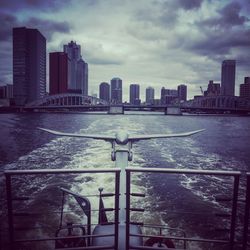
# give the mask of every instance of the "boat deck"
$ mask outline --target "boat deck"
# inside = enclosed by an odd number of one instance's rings
[[[55,242],[64,239],[63,237],[57,237],[53,234],[48,232],[56,231],[53,224],[49,216],[45,216],[48,211],[43,211],[43,223],[37,223],[36,221],[29,223],[32,219],[37,219],[36,215],[42,211],[37,211],[31,210],[27,204],[31,204],[32,197],[32,190],[29,190],[17,192],[18,188],[24,185],[30,186],[30,181],[35,181],[37,186],[41,187],[42,183],[36,181],[42,181],[49,176],[60,177],[67,175],[82,175],[109,174],[114,176],[113,193],[103,193],[98,195],[88,194],[80,194],[87,197],[96,196],[97,199],[101,197],[113,197],[114,201],[114,208],[104,208],[104,210],[114,215],[110,216],[114,219],[107,225],[101,225],[97,223],[91,223],[91,230],[83,235],[72,235],[65,237],[68,239],[85,239],[85,246],[79,247],[71,245],[66,248],[56,248],[59,249],[127,249],[158,249],[161,247],[153,246],[146,246],[145,243],[148,239],[153,238],[163,241],[167,239],[173,241],[177,249],[190,249],[189,244],[193,242],[204,243],[212,246],[212,249],[246,249],[250,246],[249,229],[250,225],[249,221],[250,213],[250,173],[243,174],[238,171],[222,171],[202,170],[180,169],[158,168],[132,168],[126,168],[126,221],[122,223],[119,219],[120,173],[122,169],[116,168],[112,169],[108,168],[85,169],[81,170],[77,169],[61,169],[21,170],[11,170],[5,171],[6,185],[6,202],[8,219],[7,228],[8,239],[5,238],[4,249],[14,250],[21,249],[39,249],[45,245],[52,247],[47,249],[54,249]],[[223,197],[218,193],[218,202],[228,202],[229,206],[227,213],[218,215],[228,222],[229,227],[225,232],[224,237],[213,238],[211,239],[196,237],[188,237],[184,231],[182,235],[169,233],[172,230],[166,230],[167,233],[163,233],[167,226],[161,225],[148,225],[143,222],[143,215],[144,209],[131,206],[131,198],[138,198],[143,199],[144,194],[137,193],[133,193],[131,189],[132,181],[132,176],[137,173],[141,173],[149,175],[153,174],[172,175],[211,175],[224,177],[231,180],[232,186],[232,191],[231,196]],[[239,198],[239,186],[242,181],[247,184],[245,190],[244,199]],[[141,221],[132,221],[133,213],[141,213]],[[158,234],[151,233],[144,228],[151,229],[159,228]],[[41,232],[43,227],[48,227],[50,228],[44,236]],[[39,196],[42,189],[37,188],[34,192],[35,195]],[[244,211],[243,215],[239,215],[239,206],[243,207]],[[41,233],[34,234],[37,229]],[[45,202],[49,202],[53,205],[54,200]],[[23,221],[27,220],[27,226]],[[21,221],[22,228],[21,229],[19,221]],[[86,222],[81,225],[87,226]],[[90,210],[94,213],[98,211]],[[240,221],[239,217],[244,217]],[[60,197],[59,200],[56,204],[60,203]],[[59,218],[58,214],[55,218]]]

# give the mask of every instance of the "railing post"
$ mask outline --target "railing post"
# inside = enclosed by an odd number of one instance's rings
[[[14,250],[14,233],[13,216],[12,198],[11,183],[11,175],[7,174],[6,175],[6,188],[7,202],[8,216],[9,232],[9,236],[10,250]]]
[[[247,182],[246,193],[245,208],[244,223],[243,240],[243,244],[242,246],[243,250],[245,250],[247,249],[248,237],[249,218],[250,206],[250,173],[247,173]]]
[[[235,232],[237,216],[237,203],[238,197],[239,179],[239,175],[234,175],[234,182],[233,197],[232,208],[231,219],[230,236],[230,249],[233,249],[234,245]]]
[[[126,170],[126,250],[129,250],[130,242],[130,211],[130,177],[131,173],[130,170]]]
[[[119,239],[119,201],[120,185],[120,171],[115,173],[115,243],[114,241],[115,250],[120,250],[118,249]]]

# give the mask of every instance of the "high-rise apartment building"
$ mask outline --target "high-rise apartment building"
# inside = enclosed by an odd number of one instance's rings
[[[68,88],[67,83],[68,85],[68,58],[66,53],[62,52],[53,52],[49,54],[49,91],[50,95],[53,95],[61,93],[66,93]]]
[[[108,102],[110,101],[110,85],[106,82],[102,82],[99,86],[99,98]]]
[[[136,105],[140,104],[140,88],[139,84],[131,84],[130,87],[130,104],[132,104]]]
[[[13,85],[11,84],[6,84],[8,85],[0,86],[0,98],[8,99],[13,98]]]
[[[179,84],[177,88],[179,100],[182,101],[186,101],[187,99],[187,86],[183,84],[180,85]]]
[[[250,77],[245,77],[244,82],[244,84],[240,84],[240,97],[250,99]]]
[[[29,29],[25,27],[18,28],[13,28],[13,92],[16,105],[23,105],[43,97],[46,92],[46,38],[36,29]]]
[[[220,83],[214,83],[213,80],[209,80],[209,83],[206,91],[204,91],[204,96],[216,96],[220,95]]]
[[[166,91],[165,87],[162,87],[161,90],[161,103],[162,105],[166,104],[165,95],[166,97]]]
[[[115,104],[121,104],[122,102],[122,81],[121,79],[116,77],[111,80],[111,102]]]
[[[167,89],[164,87],[162,87],[161,92],[161,104],[163,105],[170,104],[178,98],[178,91],[175,89]]]
[[[154,104],[154,88],[150,87],[146,88],[146,104]]]
[[[85,95],[88,95],[88,64],[82,59],[81,54],[81,46],[72,41],[66,45],[64,45],[64,52],[67,53],[68,57],[68,91],[71,92],[81,93]]]
[[[234,96],[235,90],[235,75],[236,61],[234,60],[225,60],[222,62],[221,75],[221,89],[220,94],[224,96]]]

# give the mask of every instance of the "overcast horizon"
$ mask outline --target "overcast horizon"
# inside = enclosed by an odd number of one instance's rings
[[[201,94],[200,85],[205,90],[209,80],[220,82],[221,74],[221,62],[226,59],[236,59],[236,81],[235,94],[239,95],[239,84],[243,83],[245,77],[250,75],[250,1],[246,0],[223,1],[215,0],[139,0],[135,1],[129,0],[79,0],[51,1],[27,0],[23,1],[1,0],[0,7],[0,19],[1,23],[0,34],[1,39],[0,48],[1,65],[0,70],[0,86],[12,82],[12,27],[19,27],[36,28],[47,38],[47,59],[50,52],[63,51],[63,44],[67,44],[72,40],[81,45],[81,53],[84,59],[89,65],[89,94],[95,93],[99,95],[99,83],[108,82],[114,77],[120,77],[123,81],[124,101],[128,99],[128,90],[131,83],[140,83],[142,101],[144,101],[146,87],[150,86],[155,88],[155,97],[159,99],[161,87],[176,89],[178,84],[186,84],[188,88],[188,98]],[[48,59],[47,61],[47,86],[48,82]]]

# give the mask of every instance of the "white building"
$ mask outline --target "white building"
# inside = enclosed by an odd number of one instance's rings
[[[71,92],[76,92],[81,93],[85,95],[88,95],[88,64],[82,59],[81,54],[81,46],[72,41],[66,45],[64,45],[64,52],[67,53],[68,57],[68,90]]]

